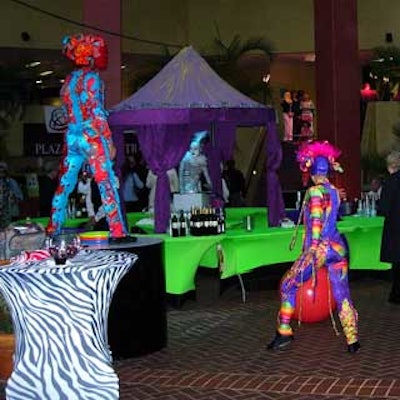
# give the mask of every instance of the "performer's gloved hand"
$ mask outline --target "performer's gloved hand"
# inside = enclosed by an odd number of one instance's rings
[[[326,256],[326,250],[325,246],[321,245],[312,245],[309,250],[309,251],[313,258],[314,265],[317,269],[323,266],[325,262]]]

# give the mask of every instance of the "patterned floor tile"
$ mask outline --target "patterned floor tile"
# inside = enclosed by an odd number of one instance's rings
[[[158,352],[137,358],[122,360],[115,363],[121,384],[121,400],[229,400],[333,400],[400,399],[400,385],[398,361],[400,357],[400,342],[397,334],[400,330],[400,307],[387,304],[386,299],[390,282],[374,279],[361,279],[351,282],[352,295],[359,314],[361,350],[358,354],[348,354],[343,334],[337,336],[330,320],[319,323],[295,326],[295,340],[290,349],[278,352],[267,351],[265,345],[274,334],[274,326],[279,299],[276,289],[247,291],[247,301],[242,303],[242,294],[239,287],[231,287],[220,296],[218,300],[207,304],[187,300],[181,309],[168,309],[168,347]],[[340,330],[340,323],[335,316],[336,327]]]

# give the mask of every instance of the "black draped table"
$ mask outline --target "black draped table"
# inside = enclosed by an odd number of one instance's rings
[[[67,261],[66,265],[55,265],[52,259],[16,263],[0,268],[0,288],[11,310],[16,338],[16,348],[14,356],[14,368],[6,386],[6,395],[8,400],[25,400],[29,399],[46,400],[82,400],[87,399],[110,400],[119,399],[119,386],[118,377],[112,366],[112,357],[107,341],[107,318],[111,299],[121,278],[130,270],[137,257],[133,253],[118,251],[82,250],[72,259]]]
[[[164,241],[158,238],[138,237],[136,242],[126,244],[110,245],[103,248],[127,252],[132,252],[138,256],[135,266],[121,280],[116,290],[111,303],[108,322],[108,338],[113,358],[122,359],[140,356],[157,351],[165,347],[167,343],[167,321],[165,299]]]

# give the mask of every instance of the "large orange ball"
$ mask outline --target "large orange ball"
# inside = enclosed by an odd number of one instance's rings
[[[330,305],[332,313],[336,308],[336,303],[333,297],[332,289],[329,287],[330,283],[328,280],[328,273],[327,268],[323,267],[316,272],[316,286],[312,288],[312,277],[298,289],[296,297],[296,306],[293,318],[302,322],[311,323],[326,320],[330,315]],[[330,302],[329,299],[329,293],[330,295]]]

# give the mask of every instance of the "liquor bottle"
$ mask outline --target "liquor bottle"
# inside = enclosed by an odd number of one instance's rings
[[[183,212],[183,210],[181,210],[179,220],[179,236],[186,236],[187,232],[187,225],[186,218]]]
[[[221,234],[224,234],[226,231],[225,218],[224,213],[222,208],[220,208],[218,214],[218,218],[219,230]]]
[[[178,237],[179,235],[179,222],[176,214],[174,212],[171,219],[171,236],[174,237]]]
[[[190,211],[189,226],[189,231],[192,236],[196,236],[194,224],[194,222],[196,218],[196,210],[193,206]]]
[[[209,212],[207,208],[204,208],[203,214],[204,232],[203,234],[206,235],[210,235],[210,219]]]
[[[217,235],[219,233],[218,224],[218,218],[217,213],[215,208],[212,208],[211,211],[211,219],[212,233],[213,235]]]
[[[195,214],[194,225],[194,235],[197,236],[201,236],[203,233],[203,223],[200,209],[197,209]]]

